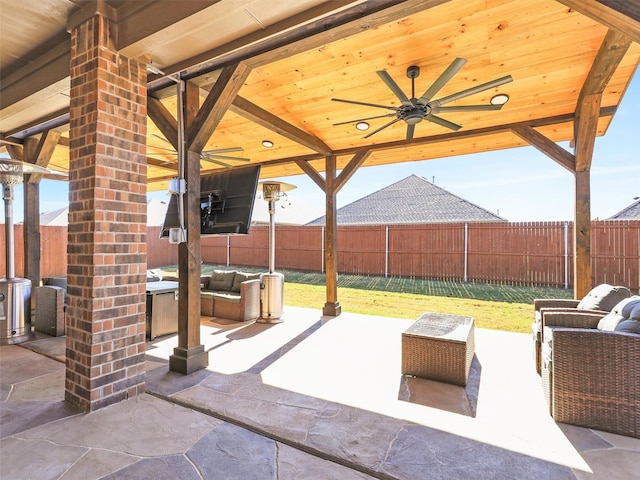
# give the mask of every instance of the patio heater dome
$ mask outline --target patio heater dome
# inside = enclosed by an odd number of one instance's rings
[[[261,313],[260,317],[257,321],[260,323],[279,323],[283,312],[283,298],[284,276],[280,273],[275,272],[275,202],[279,200],[285,194],[284,192],[294,190],[296,186],[282,182],[276,181],[266,181],[258,183],[258,187],[262,189],[263,199],[268,202],[269,214],[269,273],[261,275]]]

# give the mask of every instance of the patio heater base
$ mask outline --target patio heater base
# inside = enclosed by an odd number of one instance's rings
[[[33,338],[34,334],[31,329],[31,282],[29,279],[17,278],[0,279],[0,345],[5,345],[18,344]]]
[[[261,317],[255,321],[258,323],[279,323],[283,321],[279,318],[283,315],[283,298],[284,276],[282,273],[273,273],[262,274],[261,307]]]

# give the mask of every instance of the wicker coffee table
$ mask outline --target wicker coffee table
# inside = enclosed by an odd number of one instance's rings
[[[402,335],[402,374],[414,376],[463,386],[467,384],[471,363],[474,353],[474,318],[470,317],[427,312],[419,317]]]

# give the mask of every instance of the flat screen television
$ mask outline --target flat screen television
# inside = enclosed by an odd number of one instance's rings
[[[200,191],[200,232],[202,236],[221,235],[248,234],[250,228],[252,212],[257,190],[261,166],[257,165],[231,169],[201,176]],[[180,227],[177,196],[172,194],[167,210],[160,237],[169,237],[170,229]]]

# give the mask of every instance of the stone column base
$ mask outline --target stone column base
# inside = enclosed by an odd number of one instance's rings
[[[178,347],[174,348],[174,354],[169,359],[169,370],[187,375],[199,370],[206,368],[208,365],[208,352],[204,352],[204,345],[198,345],[187,349]]]
[[[323,315],[328,316],[339,316],[341,313],[341,307],[339,302],[332,303],[330,302],[326,302],[323,308]]]

